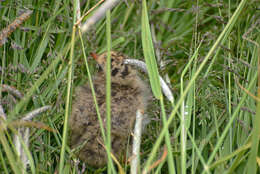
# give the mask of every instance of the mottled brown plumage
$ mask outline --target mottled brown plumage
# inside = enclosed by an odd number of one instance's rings
[[[118,160],[126,153],[127,147],[127,140],[133,127],[137,109],[146,110],[147,102],[150,97],[150,92],[145,83],[138,77],[137,72],[128,65],[123,64],[125,56],[116,52],[111,52],[111,132],[111,142],[112,152]],[[100,128],[96,111],[89,83],[85,84],[85,85],[77,87],[75,91],[75,94],[72,106],[72,112],[69,123],[70,129],[70,145],[72,149],[82,145],[77,156],[89,165],[95,167],[104,167],[107,163],[106,151],[100,143],[104,143],[101,134]],[[97,56],[93,55],[97,62],[101,66],[102,70],[93,79],[94,87],[104,127],[106,124],[106,106],[105,97],[106,99],[105,86],[106,81],[105,74],[106,70],[105,65],[107,52]]]

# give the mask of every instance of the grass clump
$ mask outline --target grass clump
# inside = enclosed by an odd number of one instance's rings
[[[88,77],[95,72],[95,63],[91,60],[87,60],[89,70],[85,67],[84,53],[87,57],[91,51],[99,53],[109,49],[122,52],[132,58],[150,61],[152,73],[148,75],[152,82],[154,95],[159,101],[154,100],[148,114],[151,120],[142,138],[141,152],[140,171],[155,173],[255,173],[259,172],[259,97],[257,89],[259,87],[258,64],[260,52],[259,43],[259,6],[256,1],[209,1],[205,2],[195,1],[152,1],[130,1],[118,3],[105,18],[98,21],[92,28],[82,35],[82,42],[79,42],[79,33],[73,30],[76,7],[69,1],[58,2],[34,1],[3,1],[0,5],[1,30],[11,23],[27,8],[33,11],[32,15],[7,37],[7,41],[0,47],[1,63],[1,85],[8,85],[20,91],[24,96],[20,99],[1,88],[1,104],[6,115],[6,121],[1,121],[0,138],[0,170],[4,173],[23,173],[24,169],[16,150],[12,137],[17,134],[17,127],[10,126],[15,121],[19,120],[27,113],[42,106],[51,105],[52,109],[33,120],[44,124],[52,130],[30,127],[29,146],[27,153],[32,155],[29,161],[28,173],[77,173],[84,168],[87,173],[101,173],[104,169],[93,169],[80,163],[74,163],[75,159],[65,140],[67,129],[65,125],[70,113],[73,88],[78,85],[88,81]],[[158,66],[158,72],[168,83],[174,95],[175,103],[168,102],[161,94],[158,85],[158,75],[154,68]],[[87,1],[80,4],[81,15],[85,13],[98,2]],[[93,15],[94,11],[83,19],[83,22]],[[145,22],[140,20],[144,7],[146,11],[142,18]],[[108,171],[115,173],[113,165]],[[125,166],[125,173],[129,171]]]

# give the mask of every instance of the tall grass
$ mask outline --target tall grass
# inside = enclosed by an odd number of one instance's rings
[[[257,90],[259,78],[258,70],[259,52],[259,18],[257,1],[231,1],[225,2],[212,0],[208,2],[171,0],[167,1],[143,0],[142,3],[135,1],[121,2],[87,32],[82,35],[73,28],[75,21],[73,11],[76,12],[76,7],[71,5],[70,1],[59,2],[33,1],[2,1],[0,13],[1,20],[0,29],[4,28],[16,18],[24,7],[34,10],[32,16],[10,35],[7,42],[0,48],[1,62],[1,84],[7,84],[21,91],[25,96],[20,100],[2,90],[1,97],[1,102],[8,119],[0,122],[0,171],[4,173],[20,173],[24,172],[13,143],[13,135],[18,133],[11,124],[33,109],[46,105],[52,105],[52,110],[43,114],[34,120],[43,123],[56,131],[52,131],[31,127],[30,142],[27,153],[31,158],[26,173],[77,173],[83,168],[82,163],[75,163],[76,159],[67,145],[68,122],[74,87],[86,82],[92,84],[91,75],[95,73],[95,64],[87,58],[90,51],[99,52],[108,51],[108,61],[110,61],[110,50],[116,50],[122,52],[130,57],[145,61],[148,67],[150,85],[155,99],[147,112],[151,120],[142,138],[140,168],[142,172],[159,173],[251,173],[259,173],[259,167],[259,112],[259,95]],[[110,77],[108,72],[107,79],[107,125],[100,125],[109,158],[111,149],[110,140]],[[164,99],[159,83],[159,74],[166,78],[174,94],[176,103],[172,103]],[[112,163],[112,157],[106,169],[94,169],[88,166],[84,169],[88,173],[100,173],[105,170],[111,173],[117,173],[116,167]],[[81,7],[82,15],[97,3],[94,1],[82,2]],[[156,58],[154,51],[160,51],[161,59]],[[164,143],[167,148],[167,157],[164,159]],[[154,37],[151,32],[150,26],[154,26]],[[99,124],[103,124],[99,113]],[[83,21],[89,18],[91,12]],[[94,95],[93,84],[91,89]],[[126,166],[125,173],[129,172]]]

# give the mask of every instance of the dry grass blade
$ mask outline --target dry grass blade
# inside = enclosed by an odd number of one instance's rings
[[[52,132],[57,132],[56,130],[43,123],[39,122],[29,121],[25,121],[21,120],[23,121],[12,121],[12,122],[8,124],[8,126],[15,127],[22,127],[20,126],[26,127],[30,127],[35,128],[42,129]]]
[[[246,93],[254,99],[259,102],[260,102],[260,98],[259,98],[254,95],[249,91],[242,86],[238,81],[237,79],[235,80],[238,86],[244,91],[246,92],[244,93]]]
[[[24,171],[22,172],[25,172],[28,164],[29,164],[29,160],[23,147],[21,142],[19,138],[19,136],[22,137],[23,140],[26,147],[29,148],[29,135],[30,131],[29,128],[19,128],[17,132],[17,135],[14,136],[14,143],[17,153],[17,154],[21,161],[23,165],[23,169]]]
[[[119,173],[121,174],[125,174],[125,173],[122,167],[119,162],[116,158],[112,152],[110,152],[112,158],[117,165],[119,170]],[[101,144],[103,148],[107,150],[106,146],[98,139],[97,141]]]
[[[106,12],[114,7],[119,1],[120,0],[108,0],[106,1],[105,1],[89,19],[81,26],[81,29],[82,33],[83,33],[89,30],[89,28],[93,25],[99,20],[103,17],[105,16]]]
[[[170,89],[164,80],[160,75],[159,77],[160,83],[162,90],[164,94],[171,103],[172,101],[173,103],[174,99],[173,95]],[[141,70],[146,73],[148,73],[146,64],[142,61],[134,59],[127,59],[123,62],[126,64],[132,65],[137,67]]]
[[[80,24],[84,17],[86,16],[92,11],[105,0],[100,0],[98,3],[89,10],[83,15],[79,18],[79,21],[78,19],[75,25],[76,25],[76,26]]]
[[[167,153],[167,149],[165,145],[164,147],[164,151],[162,157],[151,165],[148,170],[147,172],[143,173],[144,174],[149,173],[149,171],[150,171],[156,167],[162,162],[166,159],[168,151]]]
[[[141,135],[142,137],[142,128],[143,112],[139,110],[137,110],[136,115],[136,119],[134,131],[133,144],[133,149],[131,163],[131,174],[137,174],[139,165],[140,155]]]

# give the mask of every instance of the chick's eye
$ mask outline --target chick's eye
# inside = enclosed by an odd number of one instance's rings
[[[114,68],[111,73],[112,76],[115,76],[118,72],[119,71],[118,68]]]
[[[123,68],[125,69],[121,72],[121,77],[124,78],[129,74],[128,66],[127,65]]]

